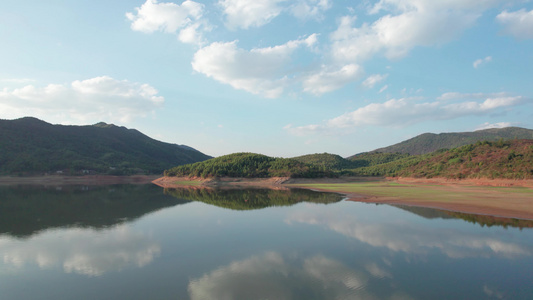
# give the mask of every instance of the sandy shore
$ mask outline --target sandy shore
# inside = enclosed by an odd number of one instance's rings
[[[458,212],[512,218],[533,220],[533,180],[506,180],[502,179],[494,180],[486,179],[464,180],[433,179],[352,177],[309,179],[274,178],[262,179],[227,178],[219,180],[208,180],[193,178],[162,177],[154,181],[154,183],[165,188],[182,187],[189,185],[212,187],[267,187],[271,188],[290,187],[296,187],[328,192],[335,192],[343,194],[351,201],[390,204],[398,204],[439,209]],[[359,187],[370,183],[371,187],[363,188]]]

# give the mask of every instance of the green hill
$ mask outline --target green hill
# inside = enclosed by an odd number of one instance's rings
[[[235,153],[192,164],[175,167],[165,171],[165,176],[178,176],[201,177],[205,178],[212,177],[233,177],[256,178],[281,177],[319,177],[332,176],[333,172],[321,168],[314,165],[304,163],[294,159],[269,157],[264,155],[251,153]]]
[[[211,157],[187,146],[165,143],[152,139],[136,130],[104,123],[86,126],[73,126],[53,125],[31,117],[12,120],[0,120],[0,175],[29,175],[62,172],[66,174],[102,173],[119,175],[149,173],[156,174],[173,165],[181,165],[205,160]]]
[[[292,159],[276,158],[254,153],[236,153],[192,164],[178,166],[165,171],[165,176],[208,177],[235,177],[254,178],[277,177],[305,177],[309,178],[330,177],[337,177],[342,175],[357,176],[391,176],[414,177],[441,177],[457,179],[468,178],[480,178],[533,179],[533,140],[512,140],[506,141],[502,140],[495,142],[485,141],[467,145],[448,150],[442,149],[428,154],[416,155],[397,153],[364,153],[347,160],[331,154],[315,154],[298,157]]]
[[[393,153],[405,153],[414,155],[430,153],[440,149],[449,149],[461,146],[475,143],[479,141],[497,141],[501,139],[505,140],[518,139],[533,139],[533,130],[516,127],[506,127],[508,128],[479,130],[472,132],[446,133],[435,134],[431,133],[425,133],[418,136],[396,144],[386,147],[377,149],[370,152]],[[352,159],[355,155],[348,158]]]
[[[409,157],[411,155],[404,153],[391,153],[371,152],[367,152],[353,156],[348,159],[351,163],[354,168],[365,167],[369,167],[386,163],[405,158]]]
[[[320,167],[324,169],[339,170],[352,168],[357,166],[350,161],[338,155],[326,153],[320,154],[310,154],[296,157],[292,158],[303,163],[314,165]]]
[[[516,179],[533,179],[533,140],[515,140],[505,141],[501,140],[497,142],[483,141],[448,150],[440,150],[429,154],[409,156],[386,163],[350,170],[354,175],[371,176],[391,176],[414,177],[441,177],[458,179],[467,178],[488,178],[493,179],[497,178]]]

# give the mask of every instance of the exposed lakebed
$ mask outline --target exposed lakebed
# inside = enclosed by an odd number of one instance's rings
[[[339,194],[296,189],[163,189],[154,185],[111,185],[107,186],[0,186],[0,298],[5,299],[170,299],[387,299],[391,298],[414,299],[490,298],[529,299],[533,297],[533,236],[532,221],[461,214],[424,208],[370,204],[347,201]]]

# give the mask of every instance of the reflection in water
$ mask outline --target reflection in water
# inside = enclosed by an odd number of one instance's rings
[[[273,206],[290,206],[301,202],[305,202],[326,204],[339,202],[344,198],[342,195],[334,193],[317,192],[306,189],[241,189],[237,188],[225,189],[220,189],[202,188],[183,188],[165,189],[165,193],[173,196],[179,199],[184,199],[192,201],[199,201],[208,204],[224,208],[235,210],[249,210],[260,209]]]
[[[98,276],[110,271],[119,271],[127,267],[133,266],[142,267],[150,263],[160,251],[160,246],[148,236],[138,232],[134,232],[124,225],[119,225],[105,230],[99,230],[79,228],[71,228],[60,230],[47,230],[22,241],[16,238],[0,235],[0,253],[3,258],[4,263],[19,268],[32,263],[36,264],[42,269],[52,269],[61,266],[66,273],[75,273],[92,276]]]
[[[160,251],[160,245],[144,234],[133,231],[125,224],[156,210],[188,202],[164,195],[159,187],[152,185],[114,185],[112,186],[76,186],[54,187],[28,186],[0,186],[0,256],[5,264],[20,268],[26,265],[36,264],[42,269],[62,268],[66,273],[75,273],[93,276],[98,276],[110,271],[118,271],[131,266],[143,267],[151,262]]]
[[[481,227],[432,211],[417,211],[418,215],[430,216],[434,219],[422,218],[404,210],[389,206],[340,201],[341,195],[293,190],[277,191],[269,190],[168,190],[166,196],[159,187],[109,186],[87,190],[66,188],[61,191],[42,189],[0,189],[0,298],[5,299],[239,299],[361,299],[532,299],[533,230],[523,230]],[[281,206],[275,209],[250,210],[272,205]],[[167,207],[157,213],[149,213]]]
[[[480,215],[457,212],[434,209],[430,208],[416,207],[404,205],[391,205],[393,206],[415,214],[423,217],[429,219],[441,218],[442,219],[455,219],[453,218],[461,219],[474,224],[478,224],[483,227],[501,226],[505,228],[510,227],[523,229],[524,228],[533,228],[533,220],[529,220],[509,218],[499,217],[487,215]]]
[[[370,266],[370,270],[355,270],[346,266],[339,261],[320,255],[309,257],[302,260],[294,258],[287,259],[277,252],[269,252],[263,255],[255,256],[242,260],[233,262],[208,273],[199,278],[190,281],[188,288],[191,299],[307,299],[378,299],[365,287],[373,277],[372,271],[382,275],[387,272],[382,270],[374,264]],[[396,291],[385,298],[399,298],[405,295]]]
[[[494,233],[486,232],[482,234],[478,234],[451,228],[442,228],[438,230],[415,223],[403,222],[396,222],[392,220],[380,219],[376,220],[366,219],[359,219],[360,215],[347,214],[342,212],[330,213],[314,207],[305,211],[292,213],[285,221],[290,224],[295,222],[300,223],[322,225],[334,231],[376,247],[385,247],[395,252],[403,252],[417,254],[426,254],[433,250],[439,250],[450,258],[479,257],[493,257],[497,256],[506,257],[529,256],[533,255],[533,246],[515,241],[506,241],[508,237]]]
[[[148,213],[167,207],[189,202],[164,195],[160,188],[152,184],[144,185],[81,186],[50,187],[32,186],[0,186],[0,234],[5,233],[21,237],[27,236],[48,228],[68,227],[72,226],[81,227],[102,228],[134,220]]]

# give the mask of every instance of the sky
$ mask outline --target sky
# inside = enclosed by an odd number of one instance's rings
[[[280,157],[329,152],[345,157],[397,143],[423,133],[460,132],[511,126],[533,128],[533,0],[378,0],[372,1],[312,0],[216,0],[209,1],[104,0],[21,0],[0,2],[0,120],[32,116],[53,124],[86,125],[104,122],[136,129],[151,137],[165,142],[189,145],[208,155],[217,156],[238,152],[253,152]]]

